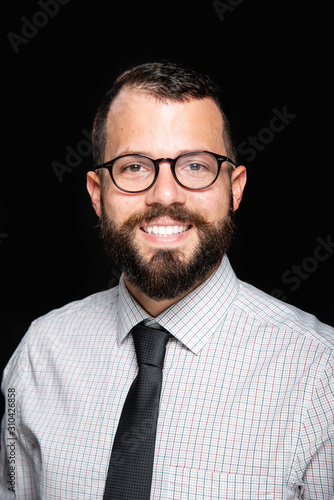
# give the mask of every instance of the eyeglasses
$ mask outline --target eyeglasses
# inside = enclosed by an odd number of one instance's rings
[[[171,172],[176,182],[184,188],[191,190],[201,190],[209,187],[216,181],[220,172],[222,164],[225,162],[236,168],[235,163],[226,156],[219,155],[208,151],[195,151],[182,154],[173,159],[169,158],[154,159],[144,154],[128,154],[117,157],[112,160],[97,166],[96,169],[107,168],[114,183],[120,190],[129,193],[140,193],[150,189],[156,181],[158,176],[160,163],[165,162],[170,163]]]

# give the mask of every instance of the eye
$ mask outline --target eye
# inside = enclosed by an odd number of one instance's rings
[[[191,163],[186,166],[186,169],[191,171],[194,172],[199,172],[206,169],[207,168],[203,165],[199,163]]]
[[[206,174],[211,170],[202,162],[194,162],[190,163],[187,163],[180,171],[181,175],[191,175]]]
[[[134,163],[126,163],[120,167],[120,174],[126,175],[126,174],[130,175],[131,174],[142,174],[150,172],[151,169],[146,165],[141,163],[136,162]]]
[[[145,168],[141,165],[137,163],[133,164],[123,167],[123,171],[128,171],[132,173],[136,173],[145,170]]]

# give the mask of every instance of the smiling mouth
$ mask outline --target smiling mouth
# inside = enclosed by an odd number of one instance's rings
[[[167,237],[183,233],[187,231],[191,228],[191,225],[177,225],[169,226],[155,225],[151,225],[153,226],[149,226],[141,227],[141,228],[145,233],[152,234],[163,237]]]

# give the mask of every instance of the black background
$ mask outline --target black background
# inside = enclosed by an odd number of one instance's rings
[[[82,2],[70,0],[59,8],[55,15],[40,15],[42,1],[24,1],[6,2],[2,42],[2,137],[0,239],[1,276],[1,371],[33,319],[68,302],[108,288],[116,283],[114,266],[104,254],[94,213],[85,186],[85,173],[93,168],[91,155],[81,155],[77,166],[58,178],[52,166],[55,161],[66,165],[67,147],[77,149],[85,137],[82,130],[91,131],[93,117],[97,106],[109,84],[119,72],[134,64],[161,59],[184,61],[213,76],[223,88],[228,105],[233,112],[240,144],[251,136],[267,137],[263,129],[269,127],[274,109],[296,116],[249,161],[250,153],[239,159],[248,167],[248,182],[237,218],[237,233],[229,256],[238,277],[315,315],[324,322],[334,325],[332,284],[333,250],[321,250],[324,261],[314,261],[314,254],[320,239],[333,241],[331,136],[330,87],[329,83],[331,52],[326,23],[332,15],[329,9],[302,2],[232,0],[221,2],[220,16],[212,1],[164,2]],[[308,266],[295,290],[281,276],[294,266]],[[26,20],[41,25],[36,28],[25,28]],[[28,35],[25,43],[12,37]]]

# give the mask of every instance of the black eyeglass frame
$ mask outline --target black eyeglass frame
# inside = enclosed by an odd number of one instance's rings
[[[217,180],[220,172],[222,163],[226,162],[232,165],[235,170],[236,165],[229,157],[206,151],[191,151],[183,153],[175,158],[164,158],[154,159],[147,155],[139,153],[130,153],[123,155],[117,157],[96,167],[95,171],[102,168],[108,169],[112,180],[116,187],[122,191],[128,193],[135,194],[144,192],[150,189],[156,182],[159,172],[159,167],[161,162],[166,162],[170,163],[170,166],[173,177],[177,183],[182,187],[189,190],[196,191],[207,189],[209,187]],[[118,185],[113,176],[113,166],[116,160],[118,160],[127,156],[137,156],[149,159],[153,162],[155,169],[155,176],[151,184],[147,188],[137,191],[130,191],[122,188]],[[176,176],[175,169],[176,162],[182,157],[191,154],[197,154],[200,153],[204,153],[209,154],[215,158],[218,164],[217,173],[214,179],[206,186],[199,188],[192,188],[183,185]]]

